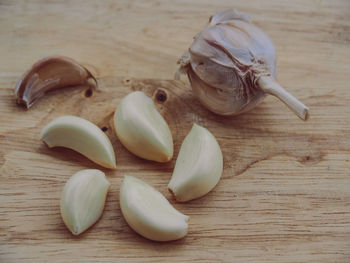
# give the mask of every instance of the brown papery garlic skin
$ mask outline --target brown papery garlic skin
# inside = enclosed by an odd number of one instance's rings
[[[28,70],[24,73],[17,83],[15,89],[16,100],[18,104],[24,105],[27,109],[31,107],[38,98],[42,97],[47,92],[51,90],[71,86],[87,85],[96,88],[97,86],[97,82],[94,76],[84,67],[74,60],[70,58],[62,56],[49,56],[38,61]]]
[[[215,14],[210,18],[209,23],[195,38],[192,44],[179,61],[180,67],[174,78],[179,78],[179,73],[187,73],[194,93],[203,105],[213,112],[222,115],[237,115],[253,108],[262,101],[266,94],[274,95],[282,101],[299,117],[305,121],[308,117],[308,108],[280,86],[276,80],[276,55],[273,43],[265,33],[251,22],[249,16],[245,14],[240,14],[235,10],[227,10]]]

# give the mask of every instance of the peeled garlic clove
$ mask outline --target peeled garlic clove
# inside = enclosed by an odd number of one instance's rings
[[[194,124],[192,129],[183,142],[175,165],[174,171],[168,186],[169,191],[173,194],[176,200],[180,202],[184,202],[201,197],[213,189],[220,179],[223,171],[223,157],[220,147],[215,138],[208,130],[198,125]]]
[[[60,207],[62,219],[69,230],[75,235],[79,235],[95,223],[101,217],[104,207],[106,198],[110,184],[102,171],[94,169],[85,169],[87,170],[82,170],[73,175],[65,184],[61,197]]]
[[[27,71],[23,75],[18,81],[15,88],[15,93],[18,104],[22,104],[28,108],[32,106],[36,100],[43,96],[45,93],[51,90],[69,86],[87,85],[95,87],[97,86],[97,82],[95,78],[87,69],[71,58],[60,56],[52,56],[41,59],[37,62]],[[88,81],[92,79],[92,83]]]
[[[115,131],[122,144],[132,153],[142,158],[159,162],[166,162],[172,159],[173,153],[173,142],[171,133],[165,120],[157,110],[154,104],[153,100],[140,91],[135,91],[123,98],[116,110],[114,116]]]
[[[179,239],[183,237],[187,234],[188,224],[187,222],[189,217],[181,213],[174,208],[162,194],[146,183],[132,176],[125,176],[120,192],[120,205],[123,216],[131,228],[139,234],[151,240],[158,241],[169,241]]]
[[[100,165],[107,168],[116,168],[115,154],[111,143],[108,137],[94,124],[82,118],[74,116],[67,115],[56,118],[43,128],[40,135],[40,139],[44,141],[50,148],[58,146],[69,148],[82,154],[91,160]]]
[[[189,49],[179,61],[180,67],[179,72],[187,72],[194,93],[205,107],[214,112],[221,115],[236,115],[250,110],[260,103],[266,94],[274,95],[282,101],[302,119],[306,120],[308,116],[308,108],[280,86],[276,80],[276,53],[273,43],[267,35],[260,29],[250,22],[249,16],[241,14],[234,10],[219,12],[212,16],[208,25],[196,37]]]

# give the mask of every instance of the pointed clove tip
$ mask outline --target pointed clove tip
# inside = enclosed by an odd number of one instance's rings
[[[308,107],[305,111],[304,119],[302,120],[307,121],[310,117],[310,115]]]

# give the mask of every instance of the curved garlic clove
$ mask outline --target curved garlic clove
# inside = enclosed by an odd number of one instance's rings
[[[56,118],[43,128],[40,135],[40,139],[44,141],[50,148],[58,146],[69,148],[82,154],[91,160],[100,165],[107,168],[116,168],[115,154],[111,143],[108,137],[94,124],[82,118],[74,116],[67,115]]]
[[[23,104],[26,108],[30,108],[35,102],[38,99],[47,92],[54,89],[70,86],[87,85],[95,87],[97,86],[97,82],[95,78],[87,69],[71,58],[60,56],[52,56],[41,59],[37,62],[28,70],[24,74],[18,81],[15,88],[15,93],[18,104]],[[89,82],[92,78],[93,82]]]
[[[122,99],[115,112],[114,119],[115,131],[122,144],[132,153],[142,158],[159,162],[166,162],[172,159],[173,153],[173,142],[171,133],[167,124],[163,117],[157,110],[154,104],[153,100],[140,91],[136,91],[131,93]]]
[[[96,222],[97,222],[102,214],[104,207],[106,198],[110,184],[102,171],[94,169],[85,169],[87,170],[82,170],[73,175],[65,184],[61,197],[60,207],[62,219],[69,230],[75,235],[79,235],[86,230]]]
[[[223,171],[223,157],[220,147],[215,138],[208,130],[198,125],[194,124],[190,132],[186,137],[182,144],[175,166],[174,171],[168,186],[169,191],[173,194],[176,200],[180,202],[184,202],[201,197],[206,194],[214,188],[220,179]]]
[[[177,72],[176,77],[182,72],[187,72],[194,93],[205,107],[218,114],[225,115],[236,115],[250,110],[260,103],[266,94],[274,95],[282,101],[302,119],[306,120],[308,116],[308,108],[280,86],[276,80],[276,52],[272,41],[263,31],[252,23],[247,15],[241,14],[234,10],[227,10],[215,14],[210,18],[209,23],[195,38],[189,49],[179,61],[180,68]],[[217,102],[221,100],[221,104]]]
[[[179,239],[183,237],[187,234],[189,217],[181,213],[174,208],[162,194],[146,183],[132,176],[125,176],[120,192],[120,205],[122,213],[126,221],[133,230],[148,239],[156,241],[169,241]]]

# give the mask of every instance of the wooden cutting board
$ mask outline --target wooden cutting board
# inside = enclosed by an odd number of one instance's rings
[[[24,1],[0,1],[0,154],[0,262],[255,262],[350,262],[350,95],[349,91],[350,75],[349,1],[293,1],[283,2],[277,1],[240,1],[197,2],[119,1],[45,3]],[[300,120],[275,98],[267,97],[262,104],[248,113],[234,117],[221,117],[206,110],[193,96],[186,78],[181,81],[170,80],[176,68],[175,61],[213,12],[233,6],[252,14],[255,22],[269,33],[278,50],[279,82],[311,109],[311,118],[306,123]],[[161,164],[140,159],[128,152],[116,137],[113,126],[113,112],[122,98],[132,90],[141,90],[153,98],[157,107],[168,123],[174,137],[174,159],[168,163]],[[188,235],[182,240],[166,243],[151,242],[143,238],[130,229],[121,214],[119,204],[119,189],[124,174],[136,176],[162,192],[178,210],[190,216]],[[167,187],[181,143],[194,123],[205,126],[215,135],[222,149],[224,158],[224,172],[221,180],[215,189],[203,198],[184,204],[176,203],[168,192]],[[15,104],[13,89],[18,78],[37,59],[49,54],[61,54],[73,57],[89,68],[98,77],[99,89],[89,94],[86,87],[68,88],[52,92],[38,101],[29,111]],[[69,176],[85,168],[97,168],[105,172],[111,185],[103,215],[98,223],[79,237],[72,236],[60,219],[59,202],[62,189]],[[49,149],[39,139],[40,131],[49,121],[62,114],[72,114],[88,119],[103,129],[111,140],[116,152],[117,170],[103,169],[76,152],[63,148]]]
[[[123,78],[103,78],[98,80],[101,88],[91,94],[87,88],[71,88],[50,93],[29,110],[25,110],[15,104],[12,89],[1,89],[0,102],[3,116],[1,130],[1,190],[3,206],[1,215],[2,237],[2,256],[6,259],[61,259],[75,262],[87,258],[102,261],[117,258],[132,262],[137,258],[143,258],[144,262],[162,261],[169,257],[200,259],[206,259],[209,263],[219,257],[225,260],[239,256],[260,258],[262,252],[269,254],[288,246],[303,257],[317,253],[325,258],[332,252],[347,253],[349,224],[349,144],[348,135],[327,136],[319,132],[329,126],[318,122],[316,117],[304,123],[287,110],[277,100],[270,98],[251,112],[234,118],[220,117],[205,110],[193,96],[188,85],[178,81],[142,80]],[[79,154],[67,149],[48,149],[39,139],[40,129],[56,117],[65,114],[76,115],[88,119],[106,131],[116,151],[118,166],[116,170],[104,170],[112,184],[102,218],[94,227],[79,237],[73,237],[66,229],[59,214],[59,197],[65,182],[74,173],[83,168],[101,168]],[[151,242],[139,236],[128,227],[121,214],[118,201],[119,188],[124,174],[133,175],[154,186],[173,202],[176,208],[191,217],[188,236],[182,240],[165,244]],[[174,137],[175,159],[165,164],[146,161],[131,155],[120,143],[116,137],[113,126],[113,113],[121,98],[133,90],[141,90],[154,99],[159,110],[168,123]],[[218,186],[207,196],[186,204],[176,204],[166,190],[180,145],[194,122],[205,127],[216,136],[224,154],[224,173]],[[324,108],[318,112],[316,107],[312,107],[314,115],[319,116]],[[15,78],[9,84],[14,84]]]

